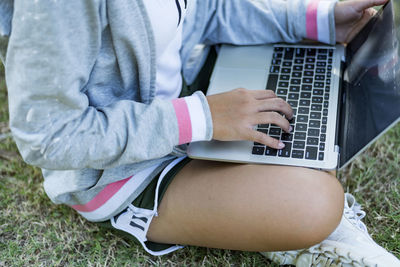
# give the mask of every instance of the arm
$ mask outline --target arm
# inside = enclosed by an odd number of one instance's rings
[[[278,42],[297,42],[306,38],[321,41],[327,43],[334,44],[335,40],[334,7],[337,1],[325,0],[291,0],[287,1],[281,0],[233,0],[227,1],[209,0],[207,1],[197,1],[197,8],[207,10],[205,19],[208,23],[204,30],[202,41],[207,44],[226,43],[241,45],[260,44]]]
[[[86,168],[103,169],[165,156],[178,144],[193,141],[193,134],[187,130],[191,127],[191,111],[186,101],[196,102],[204,111],[204,139],[211,139],[212,128],[208,105],[204,96],[200,94],[184,99],[169,101],[155,100],[149,105],[127,100],[114,102],[111,106],[93,107],[84,91],[101,45],[101,19],[99,15],[100,5],[98,1],[68,1],[68,4],[48,0],[35,1],[27,0],[15,2],[11,36],[8,45],[6,71],[9,93],[10,123],[16,142],[23,157],[28,163],[48,169],[81,169]]]

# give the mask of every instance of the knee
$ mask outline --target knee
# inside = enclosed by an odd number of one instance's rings
[[[302,243],[304,243],[304,247],[309,247],[318,243],[319,243],[328,237],[337,227],[342,217],[344,204],[344,194],[343,189],[336,177],[324,172],[318,172],[314,171],[313,175],[307,179],[306,185],[310,189],[304,192],[302,204],[299,204],[299,221],[298,236]]]

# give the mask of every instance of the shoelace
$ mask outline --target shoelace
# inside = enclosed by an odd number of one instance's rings
[[[357,203],[351,195],[350,194],[352,201],[353,202],[351,206],[346,206],[344,210],[344,216],[354,225],[361,230],[367,234],[368,234],[367,228],[363,222],[361,220],[366,216],[366,212],[361,209],[361,205]],[[346,196],[346,200],[347,202],[347,198]]]

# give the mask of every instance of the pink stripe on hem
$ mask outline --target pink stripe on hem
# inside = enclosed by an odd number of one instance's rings
[[[306,24],[307,38],[314,40],[319,40],[318,37],[318,28],[317,19],[318,7],[320,0],[310,0],[310,3],[308,4],[306,18]]]
[[[130,177],[113,183],[112,183],[108,185],[101,191],[90,201],[87,203],[83,205],[72,205],[71,207],[76,210],[82,212],[91,212],[99,208],[104,204],[122,188],[122,186],[126,184],[133,176]]]
[[[192,138],[192,131],[191,120],[189,110],[186,102],[184,98],[180,98],[172,100],[172,103],[174,107],[178,123],[179,131],[179,144],[183,144],[191,142]]]

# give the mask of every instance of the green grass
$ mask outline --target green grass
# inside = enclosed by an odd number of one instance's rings
[[[74,266],[148,266],[152,265],[163,266],[189,265],[198,266],[274,266],[257,253],[189,247],[164,257],[152,257],[145,253],[142,248],[124,240],[109,231],[100,231],[97,225],[87,222],[67,207],[52,204],[45,194],[42,185],[41,171],[25,164],[18,155],[16,147],[10,136],[0,141],[0,266],[49,266],[59,265]],[[353,193],[367,212],[366,222],[373,237],[377,242],[400,258],[400,125],[398,125],[358,158],[353,164],[339,175],[345,190]],[[0,136],[9,132],[7,125],[8,116],[7,105],[7,92],[5,87],[3,70],[1,65],[0,70]]]

